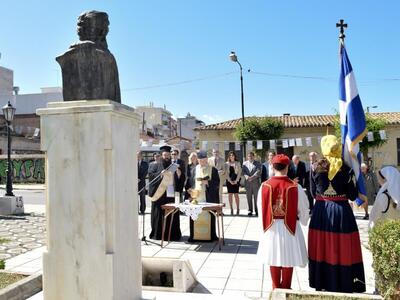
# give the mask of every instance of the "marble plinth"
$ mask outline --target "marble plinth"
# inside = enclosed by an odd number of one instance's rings
[[[47,250],[43,256],[43,277],[44,299],[49,300],[85,299],[89,300],[134,299],[141,299],[141,253],[138,235],[137,160],[139,117],[132,108],[107,100],[49,103],[47,108],[36,110],[41,119],[41,148],[46,154],[46,188]]]

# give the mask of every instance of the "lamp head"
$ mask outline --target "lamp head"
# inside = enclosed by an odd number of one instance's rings
[[[237,56],[234,51],[231,51],[230,55],[229,56],[230,60],[233,62],[237,62],[238,61]]]
[[[6,120],[6,121],[11,122],[13,120],[15,112],[16,109],[11,105],[10,101],[8,101],[8,104],[2,107],[3,113]]]

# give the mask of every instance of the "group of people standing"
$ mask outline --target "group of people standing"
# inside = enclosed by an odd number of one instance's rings
[[[258,253],[261,260],[269,267],[274,288],[290,288],[293,271],[293,267],[298,266],[305,267],[308,262],[310,286],[320,291],[344,292],[348,293],[365,291],[365,279],[360,238],[355,218],[349,200],[354,201],[358,196],[358,191],[355,184],[354,173],[342,160],[342,145],[335,136],[327,135],[321,139],[321,150],[322,158],[316,160],[314,153],[310,154],[310,168],[308,172],[310,181],[309,192],[311,196],[315,201],[308,229],[308,248],[306,245],[300,224],[307,225],[309,217],[309,199],[300,184],[301,180],[300,176],[290,179],[289,174],[295,160],[290,161],[288,157],[280,154],[272,157],[270,171],[275,175],[263,182],[258,195],[259,200],[261,237]],[[400,173],[395,167],[384,167],[378,173],[378,180],[381,186],[378,192],[370,217],[370,228],[377,222],[384,219],[400,219],[399,203],[400,199]],[[297,168],[296,172],[300,168],[297,162]]]
[[[222,203],[222,185],[226,183],[231,214],[239,214],[239,189],[242,176],[245,180],[244,184],[248,203],[248,215],[256,215],[259,221],[260,239],[258,254],[261,260],[270,267],[273,288],[290,288],[294,266],[309,267],[309,285],[317,290],[352,293],[365,291],[365,279],[359,232],[350,201],[354,201],[358,196],[354,171],[342,161],[342,145],[335,136],[327,135],[321,139],[321,158],[317,159],[317,153],[313,152],[309,153],[309,162],[303,163],[296,154],[290,160],[286,155],[267,152],[265,163],[256,162],[254,153],[250,151],[245,162],[241,165],[234,151],[230,151],[226,162],[220,156],[218,150],[213,150],[213,156],[208,158],[206,151],[191,152],[187,166],[178,158],[179,152],[167,146],[161,148],[161,157],[148,165],[149,186],[148,194],[152,202],[150,239],[160,240],[163,214],[162,205],[174,202],[177,195],[186,200],[196,199],[201,202]],[[400,219],[400,173],[395,167],[385,167],[378,172],[377,181],[382,187],[377,191],[370,192],[376,199],[369,218],[370,229],[380,220],[388,218]],[[196,221],[190,220],[190,234],[189,241],[212,241],[218,238],[215,232],[215,218],[209,212],[203,212]],[[179,214],[174,214],[172,223],[168,216],[166,224],[166,232],[171,232],[171,240],[175,241],[181,238]],[[300,224],[306,226],[310,217],[307,247]],[[143,162],[138,154],[138,166],[140,175]],[[144,203],[141,198],[140,212],[144,212]],[[143,184],[139,174],[139,192]]]

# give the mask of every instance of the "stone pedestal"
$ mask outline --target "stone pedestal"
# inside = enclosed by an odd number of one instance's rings
[[[24,212],[24,205],[22,196],[1,196],[0,199],[0,215],[14,215],[23,214]]]
[[[91,299],[95,300],[128,299],[140,299],[142,278],[141,254],[138,230],[137,160],[139,116],[130,107],[106,100],[49,103],[47,108],[37,110],[37,114],[41,116],[41,149],[46,152],[46,186],[47,250],[43,256],[43,283],[45,300]]]

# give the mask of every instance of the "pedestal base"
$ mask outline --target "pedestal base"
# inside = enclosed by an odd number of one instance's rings
[[[137,164],[136,155],[139,137],[138,131],[139,115],[134,112],[132,108],[110,101],[69,101],[57,103],[49,103],[47,108],[37,111],[41,118],[41,149],[46,152],[46,185],[47,251],[43,253],[43,288],[45,300],[70,300],[74,299],[97,300],[135,300],[141,298],[142,271],[140,242],[138,236],[138,213]]]
[[[4,196],[0,197],[0,215],[14,215],[23,214],[24,212],[24,205],[22,196]]]

